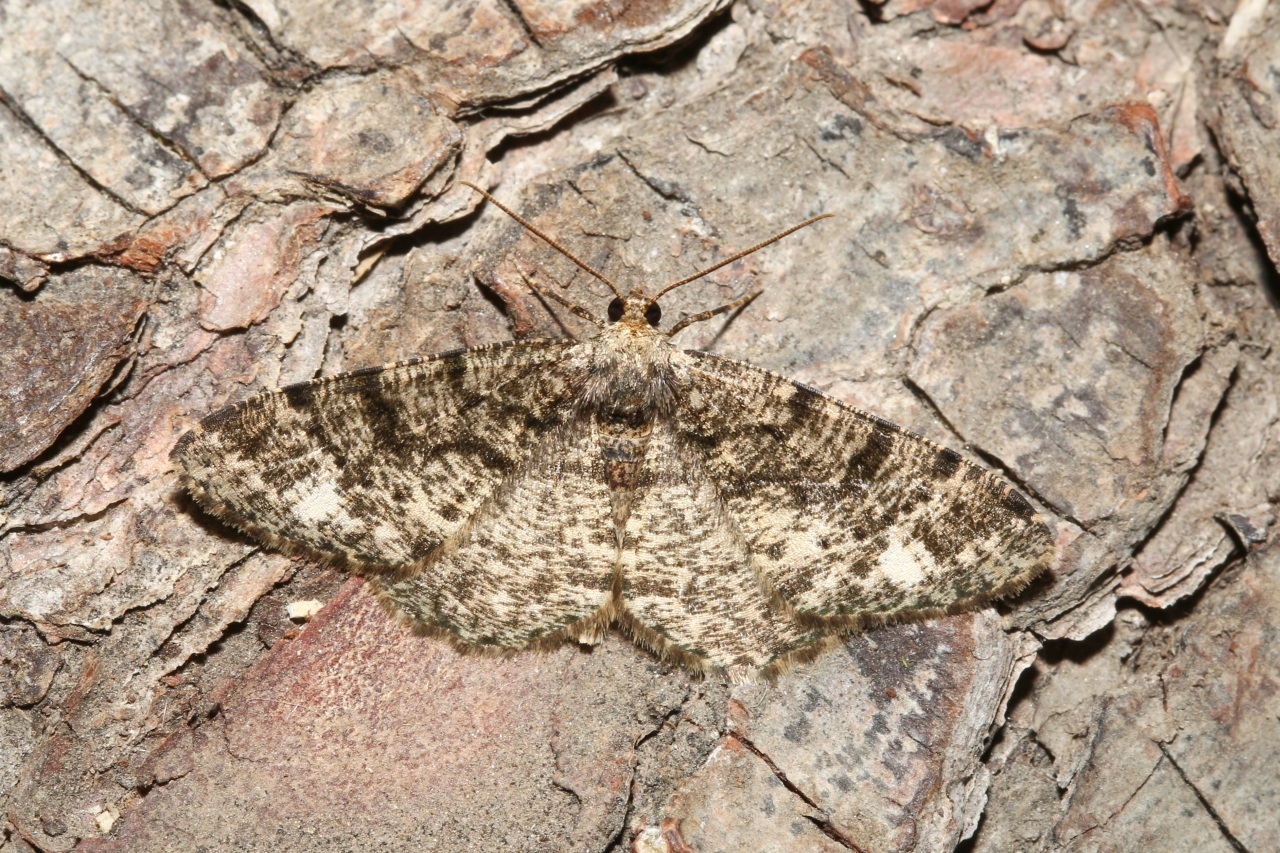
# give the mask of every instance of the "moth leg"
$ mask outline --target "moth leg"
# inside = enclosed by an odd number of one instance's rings
[[[527,273],[519,262],[514,261],[516,268],[531,290],[544,299],[549,299],[559,304],[577,316],[588,321],[599,328],[604,328],[604,323],[588,310],[571,301],[552,290],[544,287],[537,282],[536,278]]]
[[[668,337],[673,337],[679,332],[690,325],[707,320],[721,314],[732,312],[749,304],[763,293],[763,289],[756,289],[739,298],[715,308],[684,317],[673,326],[667,333]]]

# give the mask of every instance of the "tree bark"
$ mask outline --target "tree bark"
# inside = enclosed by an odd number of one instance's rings
[[[884,4],[450,1],[53,2],[9,5],[0,16],[0,594],[0,851],[333,850],[757,851],[1280,850],[1280,723],[1272,708],[1280,664],[1280,553],[1274,533],[1280,466],[1277,287],[1280,256],[1280,11],[1273,5],[890,1]],[[520,270],[535,269],[569,298],[603,315],[609,293],[458,183],[476,181],[623,286],[660,287],[819,212],[839,214],[672,294],[662,307],[671,320],[765,288],[746,311],[683,331],[677,341],[782,372],[957,450],[1015,482],[1049,519],[1058,541],[1052,575],[1000,606],[930,622],[869,630],[768,684],[696,680],[612,633],[602,643],[499,658],[465,655],[389,622],[360,580],[264,548],[206,516],[179,489],[167,454],[183,431],[218,407],[290,382],[511,337],[583,335],[585,324],[530,294]],[[289,617],[324,603],[309,624]]]

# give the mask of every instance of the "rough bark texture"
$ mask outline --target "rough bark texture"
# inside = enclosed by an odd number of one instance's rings
[[[222,850],[751,851],[1280,850],[1280,551],[1274,532],[1280,474],[1280,331],[1275,308],[1280,247],[1280,8],[1263,0],[1166,2],[891,0],[885,4],[470,0],[47,2],[0,5],[0,845],[0,852]],[[767,686],[695,681],[612,635],[596,648],[473,658],[395,628],[359,582],[264,550],[208,519],[177,491],[167,452],[201,415],[267,387],[466,344],[583,329],[529,295],[513,259],[537,266],[599,314],[603,290],[461,187],[459,178],[485,184],[592,263],[625,282],[672,280],[817,212],[841,214],[674,294],[667,317],[716,305],[758,284],[766,294],[730,322],[690,327],[681,340],[789,374],[967,453],[1016,481],[1053,520],[1059,553],[1052,576],[998,609],[864,634]],[[309,625],[289,621],[286,604],[328,602]]]

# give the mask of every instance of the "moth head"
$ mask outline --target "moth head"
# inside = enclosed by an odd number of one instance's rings
[[[836,216],[832,213],[822,214],[808,219],[694,274],[667,285],[651,298],[638,287],[625,295],[615,283],[588,265],[541,231],[479,187],[467,181],[458,181],[479,193],[557,251],[594,277],[607,285],[615,294],[607,309],[608,325],[621,323],[635,329],[657,329],[662,315],[658,301],[669,292],[703,277],[820,220]],[[763,291],[757,290],[716,308],[682,318],[666,334],[671,337],[687,326],[746,305]],[[586,310],[566,300],[553,291],[545,291],[526,275],[526,279],[536,292],[562,304],[576,314],[600,326],[605,325]]]
[[[662,314],[661,308],[656,301],[649,300],[639,291],[633,290],[626,298],[615,296],[609,304],[607,311],[608,323],[613,324],[624,320],[637,325],[643,323],[652,328],[657,328],[661,320]]]

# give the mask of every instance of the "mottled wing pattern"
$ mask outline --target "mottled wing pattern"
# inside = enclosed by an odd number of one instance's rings
[[[642,641],[697,668],[723,668],[733,677],[743,677],[769,665],[773,660],[819,641],[821,637],[798,627],[793,618],[775,605],[776,600],[757,567],[750,545],[720,498],[726,484],[708,473],[700,453],[681,447],[672,426],[659,422],[655,427],[637,487],[621,558],[623,620]]]
[[[213,414],[180,440],[172,454],[193,494],[210,511],[277,547],[297,549],[376,574],[402,572],[422,560],[460,529],[492,493],[569,414],[561,374],[546,367],[557,364],[571,345],[552,341],[496,345],[313,381],[258,396]]]
[[[571,630],[573,625],[593,617],[595,633],[613,616],[612,596],[617,550],[607,484],[597,437],[586,421],[574,420],[547,433],[530,454],[476,510],[471,521],[457,530],[441,547],[404,579],[382,584],[382,597],[427,626],[444,629],[460,640],[483,647],[515,648]]]
[[[1052,550],[1050,533],[1025,499],[1010,485],[955,453],[795,382],[747,364],[692,351],[691,385],[679,402],[674,421],[682,443],[700,449],[707,473],[717,486],[727,512],[738,523],[759,568],[775,590],[800,613],[846,625],[859,625],[903,615],[954,611],[1018,589],[1046,567]]]

